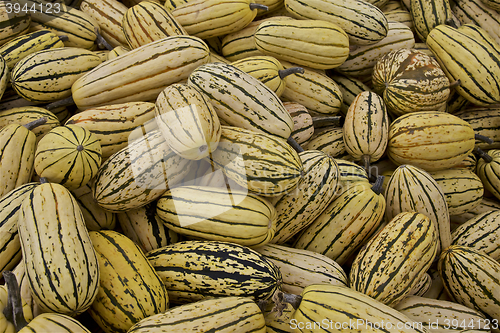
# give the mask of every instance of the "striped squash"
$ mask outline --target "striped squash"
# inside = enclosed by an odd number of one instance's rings
[[[216,150],[221,134],[221,126],[216,112],[210,102],[209,98],[193,86],[178,83],[168,86],[161,92],[156,100],[155,116],[155,120],[161,132],[170,148],[184,158],[192,160],[198,160],[207,157]]]
[[[207,241],[183,241],[154,250],[147,254],[148,259],[165,284],[171,302],[176,304],[194,302],[208,297],[237,296],[249,297],[255,300],[268,299],[282,286],[282,276],[277,266],[257,252],[245,246],[227,242]],[[186,258],[191,258],[187,262]]]
[[[210,186],[178,186],[167,191],[158,200],[156,210],[158,216],[167,227],[179,234],[206,240],[230,242],[246,246],[264,245],[272,239],[275,233],[277,213],[275,208],[268,200],[244,191]]]
[[[441,254],[438,264],[438,270],[445,288],[449,295],[459,303],[473,309],[478,310],[497,322],[500,321],[500,304],[499,300],[500,290],[500,263],[496,261],[488,255],[467,246],[456,245],[452,245]]]
[[[359,181],[364,181],[368,183],[369,181],[367,171],[356,163],[351,161],[347,161],[342,159],[336,159],[339,171],[339,183],[338,187],[337,194],[342,192],[349,186]]]
[[[257,9],[253,0],[190,0],[188,3],[182,4],[173,9],[171,13],[188,34],[194,36],[204,39],[221,36],[241,30],[245,27],[256,17]]]
[[[466,212],[476,207],[480,202],[483,196],[484,191],[484,187],[479,177],[471,170],[463,168],[452,169],[429,172],[429,173],[441,189],[446,199],[449,215],[458,215]]]
[[[449,80],[441,69],[436,60],[425,54],[414,49],[399,49],[388,53],[381,57],[377,62],[373,71],[373,79],[374,91],[381,95],[389,111],[397,116],[416,111],[437,110],[445,110],[447,101],[450,94],[450,84]]]
[[[410,296],[421,296],[425,294],[429,289],[432,283],[432,278],[428,273],[424,273],[422,278],[415,285],[408,294],[408,295],[405,299]]]
[[[9,7],[8,3],[3,0],[0,4],[0,46],[15,38],[19,36],[23,35],[27,33],[30,27],[31,21],[31,16],[27,13],[20,11],[16,13],[8,13],[9,8],[13,8],[14,7]]]
[[[323,255],[307,250],[302,250],[280,245],[272,244],[262,245],[254,248],[254,249],[275,264],[280,269],[283,279],[282,291],[299,295],[308,285],[319,283],[347,286],[348,284],[347,276],[341,266],[331,259]]]
[[[82,213],[70,191],[61,185],[53,183],[42,183],[34,189],[22,203],[18,221],[19,238],[21,243],[22,255],[30,285],[30,289],[37,304],[43,312],[54,312],[74,316],[84,312],[89,308],[96,297],[99,285],[99,264],[84,221]]]
[[[138,245],[144,253],[175,243],[179,240],[179,235],[165,226],[156,213],[156,202],[152,202],[142,207],[130,210],[116,214],[118,222],[124,235],[128,237]]]
[[[285,8],[296,18],[328,21],[337,25],[349,35],[349,43],[356,45],[367,45],[376,43],[386,37],[389,29],[387,19],[381,10],[375,6],[365,1],[359,0],[349,0],[342,3],[330,0],[314,0],[306,2],[295,0],[285,0]]]
[[[131,240],[122,234],[111,230],[106,231],[90,231],[89,235],[98,258],[100,270],[99,288],[96,299],[88,310],[91,316],[105,333],[127,332],[134,324],[147,317],[166,311],[169,305],[169,301],[167,291],[162,281],[145,256],[141,249]]]
[[[484,107],[482,108],[466,108],[454,114],[468,123],[472,126],[474,133],[483,135],[494,141],[492,144],[476,140],[476,146],[482,149],[496,149],[500,148],[500,108],[496,107]]]
[[[12,88],[13,87],[8,87],[4,93],[1,100],[0,101],[0,112],[1,112],[14,108],[28,106],[34,106],[37,104],[36,103],[28,101],[17,94]]]
[[[0,197],[0,273],[13,269],[21,259],[21,247],[17,227],[19,213],[23,200],[40,184],[36,182],[31,182],[22,185]]]
[[[422,296],[431,299],[439,300],[452,301],[452,300],[445,289],[436,265],[433,265],[428,272],[431,277],[432,282],[429,290]]]
[[[339,159],[341,158],[344,159],[346,155],[350,156],[346,151],[343,135],[343,127],[334,127],[332,128],[326,128],[319,131],[312,135],[312,137],[308,140],[304,146],[304,149],[309,150],[317,150],[321,151],[334,158]]]
[[[348,59],[340,66],[336,69],[346,75],[358,76],[369,75],[371,80],[371,75],[378,59],[384,55],[392,51],[404,48],[411,48],[414,46],[415,42],[414,34],[408,26],[400,22],[389,22],[388,25],[389,29],[386,37],[374,44],[355,46],[350,50]]]
[[[420,323],[412,322],[412,320],[398,311],[364,294],[343,286],[323,284],[313,284],[304,289],[301,295],[300,305],[293,314],[294,323],[291,328],[299,328],[302,333],[310,333],[317,332],[323,326],[324,332],[335,332],[339,331],[348,332],[364,331],[368,332],[383,331],[389,331],[387,327],[391,328],[390,332],[405,333],[427,332]]]
[[[211,161],[216,168],[223,170],[224,174],[238,185],[243,187],[256,194],[266,196],[275,196],[289,192],[296,187],[303,174],[303,165],[296,151],[282,139],[274,136],[235,127],[222,126],[222,132],[218,147],[210,157]]]
[[[323,254],[334,260],[341,265],[345,263],[349,256],[362,246],[378,228],[382,220],[384,213],[386,204],[384,199],[378,188],[365,181],[361,181],[352,184],[341,192],[314,221],[298,237],[293,246],[298,249],[304,249]]]
[[[258,50],[265,54],[303,66],[319,69],[325,69],[338,67],[346,60],[349,54],[349,38],[345,31],[338,25],[327,21],[302,19],[304,20],[295,20],[267,21],[260,24],[254,34],[255,44]],[[310,31],[314,31],[313,35]]]
[[[259,80],[230,64],[218,63],[210,63],[198,67],[189,75],[188,84],[197,88],[208,97],[219,117],[230,125],[266,134],[278,136],[285,139],[289,137],[293,128],[293,122],[278,96]]]
[[[293,130],[291,136],[296,142],[300,144],[304,143],[310,139],[314,132],[314,127],[312,118],[307,108],[302,105],[298,103],[292,102],[284,102],[283,104],[286,110],[289,112],[294,124]]]
[[[127,10],[124,15],[122,22],[122,27],[127,43],[132,49],[137,48],[146,44],[166,37],[178,35],[187,35],[185,29],[177,22],[175,18],[168,9],[158,3],[151,1],[142,1]]]
[[[48,332],[69,333],[92,333],[81,322],[67,315],[58,313],[41,313],[34,318],[28,325],[18,331],[18,333],[44,333]]]
[[[10,76],[10,71],[8,67],[6,62],[0,54],[0,99],[1,99],[7,88],[8,83]]]
[[[29,9],[35,6],[39,9],[42,2],[43,10],[36,10],[35,12],[30,12],[31,18],[30,32],[41,30],[49,30],[60,36],[67,36],[68,39],[63,43],[67,47],[75,47],[89,50],[95,48],[95,44],[96,38],[95,29],[99,28],[98,23],[87,14],[75,8],[66,5],[62,3],[51,5],[40,0],[17,0],[21,6],[27,5]]]
[[[409,296],[394,306],[394,308],[411,319],[416,322],[421,322],[429,332],[456,332],[461,329],[465,330],[469,329],[476,330],[477,333],[482,332],[490,332],[490,329],[486,328],[486,319],[484,315],[478,311],[454,302],[439,300],[416,296]]]
[[[157,199],[167,190],[168,186],[172,186],[180,181],[189,171],[187,167],[190,161],[179,156],[171,150],[158,130],[153,130],[132,141],[125,147],[106,160],[101,166],[92,183],[92,189],[95,201],[104,209],[113,212],[120,212],[140,207]],[[132,135],[136,136],[137,132],[142,133],[142,129],[138,128]]]
[[[362,161],[368,173],[370,162],[375,162],[379,160],[385,152],[387,146],[388,138],[389,121],[386,107],[382,98],[374,92],[367,91],[359,94],[351,104],[345,117],[345,122],[343,126],[343,137],[346,150],[355,161]]]
[[[411,13],[408,10],[404,9],[400,9],[396,10],[393,10],[385,12],[384,13],[389,23],[390,22],[398,22],[402,23],[406,25],[413,31],[415,30],[415,26],[412,17]]]
[[[150,102],[129,102],[118,104],[108,105],[89,109],[75,114],[66,121],[64,125],[76,125],[85,128],[95,135],[99,140],[101,147],[103,160],[106,159],[128,145],[129,140],[134,140],[131,136],[136,128],[141,127],[145,133],[157,128],[155,118],[155,104]]]
[[[320,71],[310,68],[304,67],[304,73],[297,73],[287,78],[287,82],[284,90],[281,96],[285,100],[301,104],[309,110],[323,114],[334,114],[340,111],[343,99],[342,94],[336,82]],[[296,67],[296,65],[282,60],[281,62],[285,69]]]
[[[25,57],[16,64],[11,72],[11,80],[12,86],[16,92],[24,98],[37,103],[47,103],[69,97],[71,96],[71,90],[74,82],[102,62],[101,58],[92,52],[81,48],[73,47],[63,47],[61,48],[44,50],[33,53]]]
[[[24,184],[29,182],[32,176],[34,168],[34,157],[36,146],[36,139],[35,134],[28,129],[29,124],[23,126],[16,124],[10,124],[0,129],[0,198],[12,190]]]
[[[54,128],[60,125],[58,118],[52,112],[40,107],[32,106],[27,107],[22,107],[10,108],[6,110],[0,111],[0,128],[15,123],[15,124],[24,125],[41,118],[45,118],[48,120],[44,123],[32,129],[32,131],[36,137],[37,144],[41,138],[47,133]]]
[[[425,41],[430,31],[435,27],[442,24],[446,24],[450,21],[453,14],[451,9],[449,0],[439,0],[434,2],[430,2],[425,0],[414,0],[410,2],[410,11],[413,21],[415,31],[420,40]]]
[[[352,264],[349,276],[349,287],[363,293],[389,306],[393,306],[407,296],[428,270],[435,258],[438,246],[438,234],[437,229],[433,221],[424,214],[412,212],[404,212],[397,215],[386,224],[380,232],[367,243],[357,254]]]
[[[477,164],[477,159],[478,159],[474,153],[474,151],[468,154],[466,158],[462,161],[463,162],[455,167],[456,168],[464,168],[469,170],[475,172]]]
[[[88,130],[82,127],[75,125],[65,125],[54,128],[40,140],[36,148],[34,162],[34,169],[38,176],[47,178],[48,181],[61,184],[69,189],[77,189],[89,183],[92,178],[96,175],[101,163],[101,157],[102,153],[100,144],[98,138]]]
[[[455,114],[469,107],[471,103],[461,95],[455,90],[451,90],[450,96],[447,103],[447,108],[446,112],[453,114]]]
[[[255,20],[241,30],[226,35],[222,38],[221,51],[222,55],[228,60],[232,62],[253,56],[262,56],[265,55],[256,48],[254,34],[260,24],[267,21],[288,20],[293,20],[293,18],[286,16],[272,16],[265,19]]]
[[[90,16],[98,25],[100,29],[100,33],[105,40],[113,47],[123,45],[127,45],[127,40],[122,29],[122,20],[124,15],[128,8],[124,4],[117,0],[82,0],[79,8],[80,10]]]
[[[500,11],[500,1],[496,0],[481,0],[482,2],[483,3],[488,7],[498,11],[499,9]]]
[[[427,171],[435,171],[447,169],[455,166],[459,164],[472,152],[475,142],[474,131],[470,124],[456,116],[444,112],[432,111],[421,111],[407,114],[399,117],[391,123],[389,130],[389,139],[387,149],[387,153],[389,157],[395,164],[399,165],[407,163],[423,169]]]
[[[70,190],[78,204],[82,212],[86,226],[89,231],[98,231],[103,229],[112,230],[115,228],[117,219],[115,214],[103,209],[95,202],[92,191],[91,186],[88,184],[76,189]]]
[[[440,242],[439,241],[438,254],[443,249],[447,248],[451,243],[451,236],[448,209],[446,199],[443,192],[435,180],[426,171],[411,165],[400,165],[394,172],[388,182],[384,196],[387,202],[385,216],[387,221],[391,220],[401,213],[406,212],[415,212],[420,213],[430,218],[437,228]]]
[[[77,107],[81,110],[104,105],[117,104],[128,102],[149,101],[156,99],[159,93],[170,84],[186,79],[192,70],[205,63],[210,59],[208,46],[199,38],[192,36],[171,36],[150,43],[130,51],[121,56],[105,62],[88,72],[77,80],[72,87],[72,96]],[[103,86],[107,88],[104,92]],[[169,65],[165,69],[165,64]]]
[[[500,102],[500,69],[498,65],[500,62],[500,57],[498,53],[492,53],[487,44],[455,28],[445,25],[439,25],[430,32],[426,41],[427,46],[434,54],[438,62],[450,81],[453,82],[460,80],[460,84],[454,88],[457,92],[472,103],[481,106],[498,103]]]
[[[30,33],[24,34],[6,43],[0,47],[0,54],[5,61],[9,70],[12,70],[15,64],[30,54],[39,51],[47,49],[59,48],[64,47],[64,44],[59,36],[48,30],[41,30]]]
[[[498,261],[500,260],[500,226],[498,222],[500,218],[500,210],[490,210],[477,215],[459,226],[452,232],[452,244],[457,245],[466,246],[486,254]]]
[[[298,153],[303,166],[304,174],[299,181],[296,188],[280,197],[274,202],[277,211],[276,232],[271,242],[278,244],[283,244],[309,225],[316,219],[333,199],[337,191],[340,176],[337,162],[332,158],[323,152],[316,150],[308,150]]]
[[[492,210],[500,210],[500,202],[495,198],[489,198],[483,196],[479,204],[474,208],[469,211],[458,216],[450,216],[450,221],[456,228],[460,225],[481,214],[488,212]]]
[[[484,186],[485,191],[486,190],[499,200],[500,200],[500,179],[498,170],[500,169],[500,149],[491,149],[484,154],[480,155],[477,165],[476,172]]]
[[[130,51],[131,50],[127,47],[122,46],[118,46],[109,51],[107,58],[107,60],[109,60],[113,59]]]
[[[327,71],[327,75],[334,80],[338,87],[341,93],[342,97],[342,104],[339,110],[341,114],[345,116],[349,107],[356,97],[362,92],[366,91],[370,91],[370,88],[362,82],[356,78],[351,76],[342,74],[337,72],[332,73]]]
[[[481,0],[455,0],[450,2],[451,7],[455,17],[456,17],[461,24],[470,24],[478,26],[482,28],[490,34],[497,43],[500,43],[500,33],[498,30],[500,23],[500,13],[489,7]]]
[[[145,333],[154,331],[159,332],[182,332],[209,331],[214,333],[231,332],[245,332],[266,333],[266,328],[264,316],[257,304],[251,298],[239,296],[241,297],[221,297],[207,300],[203,300],[175,307],[163,313],[154,315],[142,320],[129,329],[128,333]]]

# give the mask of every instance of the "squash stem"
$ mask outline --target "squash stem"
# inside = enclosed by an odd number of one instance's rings
[[[291,145],[297,153],[300,153],[304,151],[304,150],[291,136],[287,139],[287,143]]]
[[[480,134],[475,134],[475,139],[489,144],[493,144],[495,142],[490,138]]]
[[[361,156],[361,159],[363,163],[364,168],[367,174],[370,174],[370,168],[371,156],[367,154],[365,154]]]
[[[373,189],[371,190],[377,194],[380,194],[382,189],[382,187],[384,180],[385,177],[381,175],[379,176],[378,176],[376,180],[371,189]]]
[[[47,118],[46,117],[42,117],[42,118],[37,119],[24,125],[23,126],[29,130],[31,130],[46,123],[47,122]]]
[[[461,85],[461,83],[460,79],[456,80],[455,82],[451,83],[449,87],[450,89],[453,88],[454,88]]]
[[[7,319],[13,323],[17,332],[26,326],[27,326],[27,322],[24,316],[21,297],[20,290],[16,277],[14,273],[10,271],[4,271],[3,275],[8,292],[8,303],[3,312]]]
[[[479,155],[480,158],[484,159],[487,163],[491,163],[493,160],[493,158],[488,154],[481,149],[477,147],[475,147],[474,150],[475,153]]]
[[[250,3],[249,6],[250,10],[259,9],[264,11],[268,11],[268,6],[260,4],[254,3]]]
[[[325,116],[323,117],[312,117],[313,125],[314,128],[318,128],[327,126],[331,126],[342,127],[344,122],[344,117],[340,116]]]
[[[74,101],[72,96],[65,98],[51,103],[46,105],[45,108],[46,109],[50,111],[51,110],[61,107],[69,106],[74,104]]]
[[[286,303],[290,303],[295,310],[299,307],[302,300],[302,296],[298,295],[285,293],[281,291],[276,291],[273,296],[272,299],[275,304],[275,305],[272,310],[272,312],[277,312],[277,317],[280,317],[282,315],[283,311],[286,307]]]
[[[284,79],[287,76],[293,74],[302,74],[304,73],[304,69],[301,67],[291,67],[281,70],[278,71],[278,76],[279,74],[280,79]]]
[[[60,35],[59,38],[62,42],[65,42],[69,40],[69,37],[66,35]]]
[[[94,31],[96,35],[97,39],[97,43],[101,45],[105,48],[110,51],[113,50],[113,46],[110,45],[102,36],[99,32],[99,30],[96,26],[94,30]]]
[[[39,180],[40,184],[44,184],[49,182],[48,181],[46,177],[40,177]]]

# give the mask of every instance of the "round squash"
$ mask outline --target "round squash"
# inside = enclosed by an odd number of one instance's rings
[[[46,134],[39,142],[35,153],[34,168],[38,176],[46,178],[49,182],[58,183],[69,189],[76,189],[88,184],[91,179],[96,175],[97,171],[101,164],[102,151],[99,139],[95,135],[85,128],[75,125],[65,125],[56,127]]]

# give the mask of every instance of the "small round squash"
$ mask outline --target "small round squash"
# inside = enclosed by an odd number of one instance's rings
[[[34,166],[36,174],[41,177],[45,177],[49,182],[58,183],[69,189],[76,189],[88,184],[91,179],[96,175],[97,171],[101,164],[102,151],[99,139],[95,135],[85,128],[75,125],[65,125],[56,127],[46,134],[39,142],[35,154]]]

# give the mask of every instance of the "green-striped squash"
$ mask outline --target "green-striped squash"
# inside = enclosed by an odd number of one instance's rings
[[[349,286],[353,289],[363,293],[389,306],[393,306],[406,297],[430,267],[436,255],[438,246],[438,234],[437,229],[433,221],[422,213],[404,212],[397,215],[386,224],[380,232],[367,243],[357,254],[352,264],[349,276]]]
[[[392,122],[389,129],[389,138],[387,150],[388,157],[397,165],[406,164],[410,164],[428,171],[434,171],[448,169],[461,163],[473,150],[475,142],[474,131],[471,125],[456,116],[444,112],[432,111],[422,111],[402,115]]]
[[[479,204],[474,208],[467,212],[457,216],[450,216],[450,220],[452,224],[456,227],[460,225],[481,214],[488,212],[492,210],[500,210],[500,202],[495,198],[490,198],[483,196]]]
[[[136,243],[141,249],[145,253],[176,242],[179,241],[179,235],[172,230],[168,229],[156,214],[156,202],[152,202],[142,207],[129,210],[116,214],[118,222],[121,228],[123,234]]]
[[[62,314],[58,313],[41,313],[34,318],[28,325],[18,331],[18,333],[44,333],[48,332],[69,333],[91,333],[91,331],[84,326],[81,322],[67,315]]]
[[[117,0],[82,0],[78,9],[80,10],[92,18],[98,25],[100,29],[100,33],[105,40],[113,47],[123,45],[127,45],[127,40],[122,29],[122,19],[128,8],[124,4]]]
[[[37,103],[47,103],[69,97],[71,96],[71,90],[74,82],[102,62],[101,58],[92,52],[81,48],[73,47],[63,47],[59,48],[39,51],[26,56],[15,65],[11,72],[11,83],[16,92],[24,98]]]
[[[7,88],[8,83],[10,76],[10,71],[8,67],[6,62],[0,54],[0,100]]]
[[[425,41],[430,31],[435,27],[441,24],[446,24],[450,21],[453,14],[450,5],[450,1],[446,0],[440,0],[432,2],[424,0],[414,0],[410,2],[410,10],[416,34],[420,40]]]
[[[177,83],[167,87],[161,92],[156,100],[155,119],[159,129],[171,149],[184,158],[192,160],[198,160],[206,157],[213,153],[216,149],[221,135],[221,126],[217,114],[208,97],[193,86],[185,84]]]
[[[178,6],[170,12],[173,16],[186,31],[190,35],[205,39],[221,36],[241,30],[245,27],[256,17],[257,9],[253,0],[190,0],[189,2]]]
[[[341,3],[330,0],[314,0],[306,2],[295,0],[285,0],[285,8],[289,12],[296,18],[328,21],[337,25],[346,32],[349,37],[350,44],[359,45],[367,45],[376,43],[386,37],[389,31],[387,19],[380,9],[366,1],[354,0],[345,1]]]
[[[368,91],[358,94],[350,106],[345,117],[345,122],[343,126],[343,137],[346,150],[354,161],[362,161],[368,172],[370,163],[378,161],[384,154],[387,146],[388,138],[389,121],[386,107],[382,98],[374,92]]]
[[[405,9],[396,9],[398,10],[393,10],[385,12],[384,13],[389,23],[390,22],[398,22],[402,23],[406,25],[413,31],[414,31],[414,25],[411,13]]]
[[[77,125],[65,125],[54,128],[40,140],[36,148],[34,162],[34,169],[38,176],[47,178],[48,181],[61,184],[69,189],[77,189],[89,183],[92,178],[96,175],[101,163],[102,150],[98,139],[93,133],[86,129]]]
[[[342,93],[335,81],[320,71],[310,68],[304,67],[304,72],[289,76],[284,90],[281,95],[282,99],[301,104],[309,110],[323,114],[334,114],[340,111],[343,99]],[[295,64],[281,60],[281,63],[285,69],[298,66]]]
[[[85,223],[89,231],[112,230],[115,228],[117,219],[115,214],[103,209],[95,202],[92,191],[91,186],[88,184],[76,189],[70,190],[78,204],[82,212]]]
[[[438,264],[438,269],[445,288],[449,295],[459,303],[483,313],[495,321],[500,321],[500,263],[496,261],[486,254],[468,246],[456,245],[452,245],[441,254]]]
[[[19,212],[23,201],[39,183],[35,182],[30,182],[17,187],[0,198],[0,273],[13,269],[21,259],[21,247],[17,227]]]
[[[112,333],[119,332],[127,332],[134,324],[147,317],[166,311],[169,305],[169,301],[167,291],[162,281],[139,247],[131,240],[122,234],[111,230],[106,231],[90,231],[89,235],[98,258],[100,270],[99,289],[95,300],[88,311],[91,316],[104,332]]]
[[[500,200],[500,179],[498,170],[500,169],[500,149],[490,149],[482,156],[481,156],[477,163],[476,172],[483,184],[485,189],[499,200]]]
[[[189,75],[188,84],[197,88],[208,97],[219,117],[230,125],[287,139],[290,135],[293,128],[293,122],[278,96],[262,82],[232,65],[221,63],[210,63],[198,67]]]
[[[118,104],[108,105],[89,109],[75,114],[66,121],[64,125],[76,125],[87,129],[97,137],[101,146],[103,160],[127,146],[132,134],[136,128],[141,127],[145,133],[157,128],[155,118],[155,104],[150,102],[129,102]]]
[[[331,128],[326,128],[316,132],[311,137],[304,145],[304,149],[309,150],[317,150],[321,151],[334,158],[339,159],[343,159],[347,156],[351,157],[346,151],[343,135],[343,127],[333,127]]]
[[[302,20],[268,21],[260,24],[254,34],[255,44],[258,50],[264,54],[275,57],[281,60],[289,61],[298,65],[319,69],[325,69],[338,67],[346,60],[349,54],[349,38],[345,31],[339,26],[328,21],[307,19]],[[313,35],[310,31],[314,31]]]
[[[144,45],[103,63],[79,78],[72,86],[72,96],[75,103],[80,110],[105,105],[142,101],[146,102],[155,100],[160,92],[170,84],[186,79],[194,69],[210,60],[210,53],[207,45],[199,38],[192,36],[171,36]]]
[[[339,171],[339,182],[337,194],[343,192],[345,188],[356,182],[361,181],[369,182],[367,171],[356,163],[352,161],[349,161],[341,159],[336,159]]]
[[[432,282],[432,278],[428,273],[424,273],[423,276],[411,290],[408,294],[408,296],[413,296],[413,295],[417,296],[421,296],[425,294],[429,289],[431,286]]]
[[[248,247],[232,243],[213,241],[183,241],[148,252],[147,257],[165,284],[168,292],[169,298],[172,303],[188,303],[209,297],[232,296],[243,296],[258,300],[271,298],[274,293],[282,287],[282,276],[277,266],[260,254]],[[191,258],[187,262],[186,258]]]
[[[20,11],[16,13],[13,7],[10,7],[14,4],[3,1],[0,4],[0,45],[2,45],[13,39],[17,37],[25,34],[28,32],[31,22],[31,16],[27,13]],[[10,9],[11,13],[8,12]]]
[[[440,67],[436,60],[425,54],[414,49],[400,49],[387,53],[378,60],[373,71],[373,79],[374,91],[383,97],[389,111],[398,116],[411,112],[431,110],[436,111],[440,110],[445,111],[447,101],[450,94],[450,82]]]
[[[140,207],[157,199],[171,186],[179,182],[189,171],[187,167],[190,161],[181,157],[171,150],[159,130],[153,130],[132,141],[126,146],[106,160],[99,169],[91,185],[94,198],[99,205],[106,210],[114,212],[120,212]],[[140,126],[136,131],[142,134]]]
[[[273,244],[262,245],[254,248],[254,249],[275,264],[280,269],[283,279],[282,291],[299,295],[307,286],[317,283],[348,286],[347,276],[341,266],[331,259],[321,254],[306,250],[296,249],[285,246]]]
[[[483,0],[452,0],[450,4],[454,15],[458,20],[461,25],[470,24],[478,26],[482,28],[489,33],[494,40],[498,43],[500,43],[500,33],[498,30],[500,23],[500,13],[484,4]]]
[[[215,333],[230,332],[245,332],[266,333],[266,328],[264,316],[258,305],[250,298],[241,296],[239,297],[220,297],[212,299],[199,301],[175,307],[163,313],[157,314],[144,319],[129,329],[128,333],[169,332],[185,332],[208,331]]]
[[[249,192],[265,196],[275,196],[289,192],[296,187],[303,174],[303,165],[296,151],[282,138],[235,127],[222,126],[222,132],[218,147],[209,158],[215,167],[223,170],[224,174],[238,185],[247,188]]]
[[[35,52],[47,49],[64,47],[64,44],[59,36],[48,30],[41,30],[25,34],[11,40],[0,47],[0,54],[4,59],[7,64],[7,67],[11,70],[16,63],[28,55]]]
[[[301,301],[293,316],[292,328],[299,328],[301,333],[311,333],[316,332],[323,326],[324,332],[360,332],[370,332],[385,331],[403,333],[427,332],[420,323],[416,323],[398,311],[364,294],[343,286],[323,284],[313,284],[304,289],[301,295]]]
[[[274,202],[277,211],[276,232],[271,242],[278,244],[282,244],[288,241],[295,235],[312,223],[334,198],[337,191],[340,176],[337,163],[333,158],[322,152],[317,150],[307,150],[299,153],[300,158],[304,169],[304,174],[299,181],[296,188],[280,197]]]
[[[61,185],[53,183],[42,183],[34,189],[22,203],[18,221],[19,238],[21,243],[22,255],[30,285],[30,289],[37,304],[43,312],[54,312],[74,316],[84,312],[89,308],[96,297],[99,285],[99,264],[86,227],[82,213],[70,191]]]
[[[176,20],[169,10],[158,3],[151,1],[141,1],[140,3],[128,9],[124,15],[122,22],[122,28],[128,44],[132,49],[137,48],[146,44],[169,36],[180,35],[188,35],[185,30]]]
[[[457,245],[466,246],[486,254],[498,261],[500,260],[500,226],[498,222],[500,218],[500,210],[492,210],[479,214],[456,228],[452,234],[452,244]]]
[[[393,173],[387,184],[384,197],[386,198],[387,203],[385,215],[387,221],[391,220],[401,213],[406,212],[417,212],[429,217],[436,227],[439,235],[440,245],[438,249],[438,254],[443,249],[447,248],[451,243],[451,236],[449,218],[449,214],[446,199],[442,190],[430,174],[421,169],[411,165],[400,165]]]
[[[500,60],[499,54],[491,51],[486,43],[467,34],[455,28],[445,25],[439,25],[430,32],[426,40],[426,44],[434,54],[438,62],[450,81],[453,82],[460,80],[460,84],[455,87],[456,91],[465,98],[476,105],[483,106],[500,102],[500,70],[498,67]]]
[[[486,5],[486,6],[498,11],[499,9],[500,11],[500,2],[497,0],[482,0],[480,1]]]
[[[338,87],[341,93],[342,97],[342,104],[340,108],[340,113],[345,116],[349,107],[359,93],[366,91],[370,91],[370,88],[362,82],[356,78],[351,76],[342,74],[337,72],[332,73],[327,71],[328,76],[334,80]]]
[[[109,51],[109,52],[106,60],[110,60],[115,58],[126,53],[130,51],[131,50],[127,47],[123,46],[118,46]]]
[[[459,113],[461,111],[469,107],[471,103],[461,95],[454,89],[450,92],[450,96],[447,102],[447,107],[446,112],[453,114]]]
[[[9,109],[0,111],[0,128],[13,123],[21,125],[24,125],[41,118],[45,118],[47,119],[45,123],[34,128],[32,130],[36,137],[37,144],[41,138],[52,129],[60,125],[58,118],[52,112],[40,107],[32,106],[27,107],[21,107],[9,108]]]
[[[424,297],[414,296],[408,296],[393,307],[416,322],[421,322],[429,332],[457,332],[460,330],[474,329],[478,332],[490,332],[490,328],[486,328],[487,324],[485,316],[480,312],[457,303],[443,300],[432,299]]]
[[[341,265],[345,263],[349,256],[362,246],[373,234],[378,228],[383,218],[386,204],[384,199],[378,188],[365,181],[361,181],[352,184],[341,192],[338,195],[328,206],[298,237],[294,244],[295,248],[308,250],[322,254],[334,260]]]
[[[264,245],[272,239],[275,233],[277,213],[275,208],[268,200],[244,191],[210,186],[178,186],[167,191],[158,200],[156,210],[158,216],[167,227],[179,234],[206,240],[230,242],[246,246]]]
[[[298,103],[292,102],[284,102],[283,104],[286,110],[289,112],[294,124],[293,130],[291,136],[298,144],[302,144],[309,140],[314,133],[314,127],[312,118],[309,112],[306,107]]]
[[[480,202],[483,196],[484,191],[484,187],[479,177],[471,170],[463,168],[456,168],[452,169],[429,172],[429,173],[441,189],[446,199],[449,215],[458,215],[466,212],[476,207]]]
[[[489,107],[485,108],[466,108],[453,114],[469,123],[473,127],[474,133],[482,135],[487,137],[493,141],[493,143],[487,143],[476,139],[476,146],[482,149],[496,149],[500,148],[500,108],[494,107]]]

